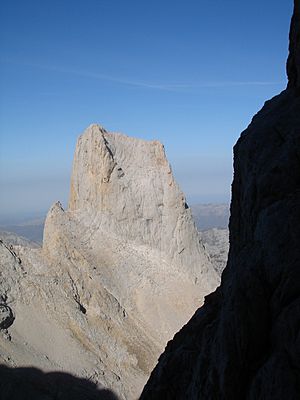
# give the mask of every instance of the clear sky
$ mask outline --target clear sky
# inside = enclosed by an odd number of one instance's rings
[[[157,139],[164,143],[176,177],[190,202],[229,202],[232,173],[232,148],[239,135],[266,100],[284,89],[286,85],[285,63],[287,55],[289,26],[292,9],[292,0],[134,0],[2,0],[0,8],[0,39],[1,43],[0,64],[0,216],[46,211],[55,200],[67,203],[72,158],[77,136],[91,123],[99,123],[107,129],[146,139]]]

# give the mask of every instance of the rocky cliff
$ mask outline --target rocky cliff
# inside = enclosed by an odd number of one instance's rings
[[[141,400],[158,399],[254,399],[290,399],[298,399],[300,391],[300,246],[300,102],[299,91],[300,81],[299,0],[296,0],[290,35],[290,53],[287,65],[289,82],[286,90],[265,104],[241,136],[234,148],[234,177],[232,191],[230,226],[230,248],[227,266],[222,276],[221,286],[213,293],[206,297],[205,303],[167,346],[143,391]]]
[[[54,204],[47,215],[42,249],[31,249],[19,246],[8,246],[3,242],[0,247],[0,294],[2,301],[0,305],[0,362],[10,367],[33,366],[43,372],[60,371],[93,381],[102,392],[104,387],[112,389],[121,399],[137,399],[165,344],[191,316],[196,308],[203,303],[204,296],[218,285],[219,279],[204,249],[183,194],[175,182],[162,145],[155,141],[149,142],[107,132],[99,125],[91,125],[79,138],[75,153],[71,183],[69,208],[65,211],[60,203]],[[42,381],[47,380],[42,374],[36,373]],[[7,376],[11,369],[2,369]],[[21,371],[21,377],[29,374],[25,371]]]
[[[179,188],[174,179],[170,165],[166,158],[163,145],[157,141],[146,141],[129,137],[121,134],[108,133],[101,127],[97,125],[91,125],[79,139],[77,145],[74,159],[69,207],[69,211],[85,215],[84,219],[91,216],[98,221],[98,228],[117,236],[121,240],[139,246],[146,246],[160,253],[168,262],[182,270],[189,273],[194,280],[202,279],[202,284],[209,289],[213,278],[201,279],[202,274],[210,274],[208,262],[192,218],[191,211],[186,202],[184,195]]]

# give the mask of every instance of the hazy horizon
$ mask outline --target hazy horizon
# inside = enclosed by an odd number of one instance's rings
[[[150,2],[91,1],[19,1],[4,2],[1,6],[0,28],[2,49],[0,60],[1,76],[0,115],[0,219],[11,216],[45,212],[57,200],[67,205],[73,154],[78,135],[91,123],[99,123],[109,131],[115,131],[149,140],[158,139],[164,144],[176,178],[189,203],[229,203],[232,177],[232,147],[255,113],[261,108],[265,100],[279,93],[286,85],[285,62],[287,55],[287,35],[293,2],[271,1],[245,3],[232,0],[225,2],[181,1]]]

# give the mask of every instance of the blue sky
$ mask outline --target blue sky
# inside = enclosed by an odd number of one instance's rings
[[[190,203],[229,201],[232,175],[232,148],[239,135],[266,100],[284,89],[286,85],[285,63],[287,55],[289,23],[292,11],[292,0],[254,0],[250,2],[237,0],[159,0],[71,0],[2,0],[0,8],[0,40],[1,44],[0,67],[0,219],[4,216],[46,211],[53,202],[59,199],[67,203],[72,158],[77,136],[91,123],[99,123],[110,131],[117,131],[146,139],[157,139],[164,143],[175,174]]]

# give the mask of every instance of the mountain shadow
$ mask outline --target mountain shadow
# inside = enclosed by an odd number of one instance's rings
[[[62,372],[52,372],[46,373],[36,368],[11,368],[0,364],[0,399],[3,400],[118,400],[118,397],[110,390],[105,388],[101,388],[90,380],[76,377],[68,373]]]

